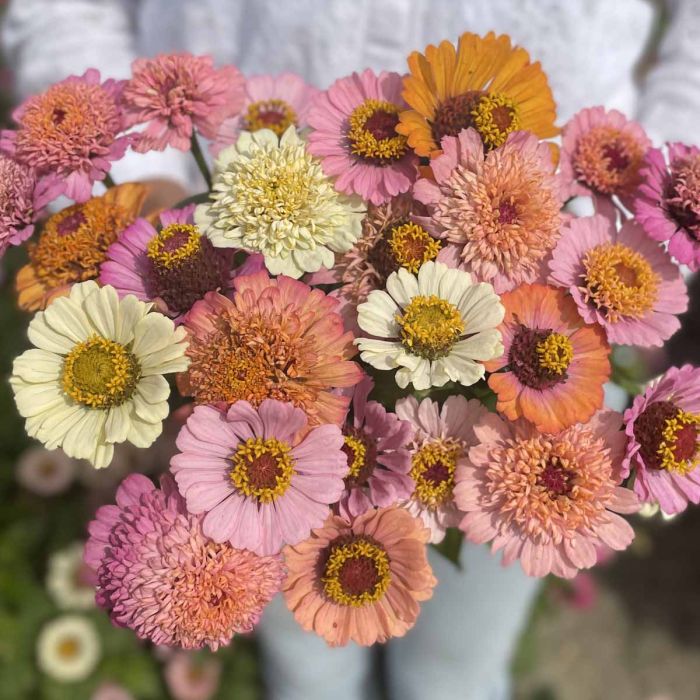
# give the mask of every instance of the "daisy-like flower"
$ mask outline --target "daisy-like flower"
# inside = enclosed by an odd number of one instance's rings
[[[439,153],[443,136],[456,136],[464,129],[474,127],[487,148],[498,147],[504,143],[509,133],[518,130],[530,131],[540,138],[557,136],[555,105],[546,76],[538,62],[531,63],[528,53],[520,47],[513,47],[507,35],[496,36],[491,31],[484,38],[468,32],[460,36],[457,48],[446,40],[437,46],[429,45],[423,54],[414,51],[408,58],[410,75],[404,78],[403,97],[412,109],[401,113],[397,131],[407,137],[409,144],[419,156],[433,156]]]
[[[89,199],[94,181],[103,180],[113,161],[122,157],[131,141],[131,136],[118,134],[124,131],[126,124],[119,102],[125,81],[107,80],[101,84],[99,71],[91,68],[81,76],[72,76],[51,86],[43,93],[30,97],[12,113],[17,126],[16,130],[4,130],[0,135],[0,148],[11,155],[19,162],[35,170],[39,177],[47,177],[52,184],[60,182],[62,192],[70,198],[80,202]]]
[[[603,385],[610,376],[609,349],[602,327],[585,325],[580,316],[575,301],[563,290],[538,284],[521,286],[500,296],[507,313],[500,328],[505,351],[501,357],[486,363],[486,368],[491,374],[487,383],[498,396],[497,410],[511,420],[523,417],[535,424],[538,430],[548,433],[557,432],[573,424],[587,421],[603,404]]]
[[[14,360],[11,382],[19,412],[26,419],[26,432],[50,449],[61,447],[70,457],[87,459],[97,468],[105,467],[111,462],[115,444],[127,440],[138,447],[149,447],[162,431],[162,421],[168,414],[169,385],[163,374],[185,370],[187,366],[185,329],[175,329],[172,321],[157,313],[148,313],[150,307],[132,296],[119,300],[113,287],[99,287],[93,280],[73,285],[69,296],[55,300],[45,311],[37,313],[29,326],[28,335],[35,348],[26,351]]]
[[[258,406],[264,398],[271,398],[292,403],[306,412],[312,425],[343,422],[350,399],[332,390],[352,387],[362,379],[363,371],[350,359],[355,353],[352,333],[344,331],[342,319],[337,312],[338,301],[300,282],[283,276],[273,280],[262,270],[256,274],[235,277],[233,300],[216,293],[208,293],[202,301],[196,303],[185,321],[190,337],[188,353],[191,362],[187,375],[182,378],[181,390],[199,403],[227,405],[242,399]]]
[[[477,443],[473,428],[488,412],[487,408],[476,399],[468,400],[460,395],[453,395],[446,399],[442,407],[427,397],[419,402],[415,397],[409,396],[397,401],[395,410],[399,418],[410,422],[415,428],[414,438],[409,445],[411,456],[411,476],[416,484],[409,500],[402,504],[411,514],[422,519],[424,524],[430,531],[430,541],[435,544],[443,540],[447,527],[456,527],[463,516],[454,503],[453,494],[457,462],[466,456],[469,447]]]
[[[610,343],[634,345],[644,347],[661,345],[681,327],[677,315],[685,311],[688,304],[687,289],[676,265],[671,261],[670,256],[645,234],[644,230],[632,220],[624,223],[618,232],[611,219],[598,215],[573,219],[563,228],[561,237],[550,262],[550,283],[567,288],[572,295],[584,320],[588,323],[598,323],[604,328]]]
[[[442,142],[444,153],[430,162],[435,179],[420,179],[414,187],[414,197],[428,206],[431,216],[424,222],[434,234],[446,242],[437,259],[473,273],[478,280],[490,282],[499,294],[520,284],[537,281],[542,277],[545,259],[558,240],[561,221],[561,200],[559,184],[555,175],[548,147],[531,134],[520,132],[510,135],[502,146],[484,155],[483,145],[476,132],[471,129],[460,133],[458,137],[445,137]]]
[[[633,492],[620,486],[620,465],[624,451],[625,436],[621,429],[621,415],[610,411],[597,412],[587,423],[576,424],[557,434],[546,435],[527,421],[508,422],[490,413],[474,428],[479,444],[470,448],[467,460],[458,465],[454,492],[456,505],[467,514],[459,525],[469,540],[478,544],[492,542],[492,551],[503,550],[503,566],[519,558],[526,575],[540,577],[551,573],[570,579],[581,569],[593,566],[597,560],[596,547],[604,544],[617,551],[624,550],[634,538],[634,530],[618,513],[635,513],[640,504]]]
[[[264,607],[280,589],[284,578],[283,564],[278,557],[261,557],[248,551],[236,549],[227,543],[215,543],[203,535],[201,517],[188,513],[171,477],[167,475],[161,478],[161,489],[156,489],[149,479],[138,473],[126,478],[117,491],[115,505],[102,506],[89,526],[90,538],[86,546],[85,562],[95,570],[98,582],[97,604],[108,612],[114,623],[134,630],[138,637],[160,645],[193,649],[208,647],[213,651],[230,643],[234,633],[249,633],[259,620]]]
[[[190,513],[203,514],[202,529],[204,534],[217,542],[229,542],[232,546],[264,555],[278,554],[285,544],[294,544],[308,537],[312,528],[321,526],[330,512],[329,506],[339,500],[344,490],[343,478],[348,472],[347,458],[343,450],[343,436],[338,425],[316,426],[308,433],[308,420],[303,411],[288,403],[266,398],[257,410],[247,401],[236,402],[226,413],[210,406],[197,406],[178,436],[176,444],[180,452],[171,459],[171,468]]]
[[[84,542],[74,542],[69,546],[52,554],[49,559],[46,580],[46,586],[47,590],[58,607],[64,609],[88,610],[95,607],[95,591],[90,570],[83,562]]]
[[[649,149],[641,173],[643,181],[638,191],[634,204],[636,219],[655,241],[668,241],[668,252],[681,263],[688,265],[692,271],[700,270],[700,149],[694,146],[686,146],[680,143],[670,143],[668,147],[668,166],[661,149]]]
[[[35,494],[46,497],[65,492],[73,482],[78,470],[78,463],[59,450],[50,451],[38,446],[32,446],[23,451],[18,460],[16,467],[16,479],[25,488]]]
[[[358,516],[374,507],[386,507],[407,499],[413,491],[414,483],[409,474],[411,467],[411,456],[406,447],[413,437],[413,428],[410,422],[399,419],[395,413],[388,412],[378,401],[367,401],[375,383],[368,377],[355,387],[352,404],[352,418],[343,429],[344,439],[343,451],[347,457],[349,472],[346,478],[346,491],[339,505],[341,514],[346,517]]]
[[[700,369],[687,365],[680,368],[671,368],[642,394],[635,397],[633,404],[624,414],[625,430],[628,437],[627,450],[623,464],[623,476],[634,474],[634,491],[643,502],[657,503],[665,513],[674,514],[685,510],[689,502],[700,503],[700,442],[699,438],[700,418]]]
[[[562,130],[562,146],[560,156],[560,174],[567,197],[592,194],[609,196],[616,195],[624,202],[628,202],[630,197],[634,193],[641,181],[640,170],[645,154],[652,144],[641,126],[636,122],[629,120],[618,110],[607,111],[602,107],[594,107],[581,110],[569,120]]]
[[[309,114],[308,121],[313,130],[309,137],[308,151],[321,159],[324,171],[329,175],[336,177],[335,188],[347,194],[356,194],[374,204],[381,204],[393,197],[409,190],[417,175],[417,157],[408,147],[406,137],[396,132],[400,112],[406,107],[401,97],[402,77],[397,73],[383,71],[377,75],[369,68],[360,74],[356,73],[338,80],[326,91],[319,96]]]
[[[173,700],[212,700],[219,687],[222,668],[222,662],[218,659],[211,657],[202,658],[193,652],[176,652],[167,662],[163,671],[163,676]]]
[[[356,340],[362,359],[375,368],[385,370],[397,369],[396,382],[402,389],[412,383],[417,391],[454,381],[469,387],[484,377],[485,369],[482,363],[500,356],[503,350],[500,333],[497,329],[503,318],[504,310],[491,285],[485,283],[473,284],[469,274],[434,262],[428,262],[421,267],[416,277],[403,268],[389,276],[385,290],[373,290],[366,301],[358,307],[358,322],[362,330],[375,337]]]
[[[242,132],[235,145],[223,150],[217,160],[211,202],[197,206],[194,219],[216,247],[233,247],[264,254],[266,268],[273,274],[284,274],[297,279],[305,272],[316,272],[322,267],[333,268],[335,253],[343,253],[350,249],[361,233],[361,222],[366,210],[360,198],[349,198],[334,189],[332,179],[324,174],[319,162],[307,152],[305,143],[298,135],[294,127],[289,127],[280,138],[271,130],[263,129],[253,133]]]
[[[413,627],[420,611],[419,603],[430,598],[436,582],[426,556],[427,530],[421,527],[421,522],[401,508],[391,507],[367,512],[351,521],[337,516],[330,517],[322,528],[313,531],[311,538],[295,546],[285,547],[284,556],[288,572],[284,592],[287,605],[302,628],[316,633],[332,646],[344,646],[350,641],[366,646],[404,635]]]
[[[54,298],[67,295],[73,284],[97,278],[108,248],[117,238],[121,232],[135,220],[143,204],[147,191],[143,185],[128,183],[110,189],[103,196],[90,198],[86,203],[72,205],[49,217],[43,226],[38,240],[28,244],[29,263],[18,271],[16,282],[19,307],[27,311],[43,310]]]
[[[42,629],[37,640],[36,656],[39,669],[54,680],[64,683],[70,683],[84,680],[94,671],[101,657],[101,645],[100,638],[92,622],[87,618],[75,615],[65,615],[49,622]]]
[[[224,121],[221,125],[211,146],[212,155],[216,156],[222,149],[235,143],[242,131],[254,132],[263,129],[269,129],[281,137],[290,126],[300,129],[307,128],[307,116],[312,103],[320,91],[307,83],[299,76],[289,71],[276,76],[268,75],[256,75],[245,79],[245,94],[240,114]]]
[[[155,150],[163,151],[168,145],[183,151],[190,149],[190,140],[196,128],[205,138],[214,138],[219,127],[223,120],[237,113],[241,109],[244,99],[244,77],[233,65],[215,69],[212,56],[194,56],[188,53],[161,54],[153,58],[136,59],[132,66],[132,77],[125,86],[123,93],[123,105],[130,124],[148,124],[138,136],[133,149],[140,152]]]

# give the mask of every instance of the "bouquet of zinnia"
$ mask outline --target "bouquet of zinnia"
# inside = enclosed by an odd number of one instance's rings
[[[464,539],[502,552],[503,565],[519,561],[527,575],[569,577],[596,564],[598,548],[626,549],[635,535],[625,517],[649,501],[674,514],[699,501],[700,369],[672,368],[636,397],[624,414],[605,408],[603,385],[610,379],[612,346],[660,347],[678,328],[689,299],[677,264],[700,268],[700,149],[676,143],[655,149],[640,126],[613,109],[585,108],[559,130],[547,76],[506,36],[464,34],[456,47],[446,41],[408,56],[408,74],[355,72],[321,93],[293,74],[244,78],[235,67],[215,68],[210,58],[180,54],[137,60],[130,81],[103,80],[95,69],[68,78],[22,104],[14,114],[16,128],[2,133],[0,250],[24,243],[29,260],[17,275],[18,304],[35,314],[27,330],[32,347],[16,359],[10,382],[28,434],[48,447],[108,469],[118,442],[148,449],[171,413],[182,421],[169,471],[158,483],[132,472],[91,523],[84,557],[95,579],[97,601],[116,623],[159,645],[216,649],[255,627],[265,606],[280,590],[299,624],[334,645],[371,644],[408,633],[437,583],[425,553],[430,543],[455,560]],[[208,190],[167,211],[143,211],[147,187],[138,183],[113,184],[109,168],[130,149],[139,153],[170,147],[193,153]],[[573,196],[590,197],[596,214],[578,218],[564,208]],[[60,194],[76,203],[45,216],[46,206]],[[215,162],[211,173],[202,146],[205,138]]]

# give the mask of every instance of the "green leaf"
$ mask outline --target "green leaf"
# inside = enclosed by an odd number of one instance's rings
[[[463,533],[458,528],[448,528],[445,537],[441,543],[433,545],[436,550],[455,565],[458,569],[462,570],[462,565],[460,559],[462,543],[464,539]]]

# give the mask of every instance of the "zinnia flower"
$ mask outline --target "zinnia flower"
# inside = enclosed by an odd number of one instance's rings
[[[674,514],[685,510],[689,502],[700,504],[700,443],[698,439],[700,422],[700,369],[687,365],[680,368],[671,368],[642,394],[635,397],[633,404],[624,414],[625,430],[628,437],[627,450],[623,464],[623,476],[634,475],[634,491],[643,502],[657,502],[665,513]]]
[[[80,542],[75,542],[67,547],[52,554],[49,558],[46,579],[46,588],[57,606],[62,609],[71,609],[88,610],[95,607],[95,590],[88,567],[83,563],[84,543]]]
[[[53,620],[45,625],[38,636],[36,653],[38,668],[49,677],[61,683],[71,683],[84,680],[95,670],[102,653],[100,638],[92,622],[85,617],[74,615],[64,615]]]
[[[406,137],[396,132],[400,111],[406,107],[401,97],[402,77],[397,73],[382,71],[378,76],[369,68],[360,74],[356,73],[338,80],[326,91],[319,96],[309,114],[308,121],[313,130],[309,137],[308,152],[320,158],[326,174],[337,177],[335,184],[336,189],[347,194],[356,194],[374,204],[384,203],[392,197],[409,190],[417,174],[417,159],[407,144]]]
[[[563,229],[561,238],[550,261],[550,283],[567,288],[572,295],[584,320],[588,323],[598,323],[605,329],[609,343],[648,346],[659,346],[681,327],[677,315],[686,310],[688,303],[687,289],[678,269],[667,254],[634,221],[628,221],[617,231],[614,223],[606,217],[598,215],[571,220]]]
[[[337,425],[322,425],[308,431],[308,420],[303,411],[288,403],[266,398],[256,410],[248,401],[238,401],[225,413],[209,406],[197,406],[178,436],[176,445],[180,451],[171,461],[171,468],[190,513],[203,515],[202,532],[217,542],[229,542],[232,546],[264,555],[277,554],[285,544],[294,544],[308,537],[312,528],[321,526],[330,512],[328,507],[339,500],[344,488],[343,478],[348,472],[347,458],[343,450],[343,436]]]
[[[90,697],[90,700],[135,700],[134,696],[124,687],[115,683],[109,682],[103,682],[98,686]]]
[[[456,527],[463,516],[454,503],[453,493],[457,462],[466,456],[469,447],[477,443],[473,428],[489,411],[480,401],[459,395],[447,397],[441,409],[438,403],[428,398],[419,401],[411,395],[396,402],[396,414],[402,419],[411,422],[415,429],[414,439],[409,443],[412,461],[410,475],[416,485],[409,499],[402,505],[413,515],[419,517],[430,531],[430,541],[435,544],[443,540],[447,527]]]
[[[163,151],[169,145],[183,151],[190,149],[190,140],[196,128],[205,138],[214,138],[218,127],[226,118],[238,113],[244,102],[244,77],[233,65],[215,70],[211,56],[194,56],[188,53],[161,54],[153,58],[143,58],[135,60],[132,65],[132,76],[123,91],[123,106],[131,124],[148,124],[138,135],[134,150],[141,152],[153,150]]]
[[[470,448],[468,458],[458,465],[454,492],[456,505],[467,514],[459,525],[468,539],[477,544],[491,542],[493,551],[503,549],[503,566],[519,558],[526,575],[541,577],[550,573],[570,579],[581,569],[593,566],[597,560],[596,547],[604,543],[616,551],[624,550],[634,538],[633,528],[616,513],[635,513],[639,504],[633,492],[620,486],[620,464],[624,450],[624,435],[619,414],[609,411],[595,413],[590,421],[572,426],[555,435],[544,435],[534,426],[523,420],[508,422],[491,413],[474,428],[479,444]]]
[[[331,646],[344,646],[351,640],[364,647],[404,635],[414,625],[420,611],[419,603],[430,598],[437,582],[427,560],[425,544],[429,534],[417,519],[401,508],[392,507],[368,511],[350,522],[338,516],[331,516],[322,528],[313,531],[311,538],[295,546],[285,547],[284,556],[288,571],[284,592],[287,605],[302,628],[322,636]]]
[[[79,202],[89,199],[94,181],[103,180],[113,161],[122,158],[133,137],[127,135],[119,136],[126,125],[119,103],[125,81],[107,80],[101,84],[99,71],[90,69],[81,76],[73,76],[52,85],[43,93],[29,97],[12,114],[17,126],[16,130],[4,130],[0,135],[0,147],[21,163],[35,170],[39,177],[47,177],[52,184],[60,182],[60,189],[66,196]]]
[[[110,189],[103,196],[90,198],[87,202],[70,206],[49,217],[43,226],[38,241],[27,244],[29,261],[17,274],[18,305],[27,312],[43,309],[55,298],[67,295],[73,284],[97,278],[108,247],[116,240],[120,233],[136,219],[145,199],[147,191],[143,185],[127,183]]]
[[[487,370],[492,373],[488,381],[490,387],[498,396],[497,410],[511,420],[523,417],[535,424],[538,430],[548,433],[557,432],[573,424],[587,421],[603,404],[603,385],[610,376],[609,349],[602,327],[585,325],[579,314],[576,304],[563,290],[537,284],[521,286],[500,296],[507,313],[500,328],[505,351],[501,357],[486,363]]]
[[[174,700],[211,700],[218,690],[222,668],[222,662],[215,658],[201,658],[193,652],[176,652],[166,663],[163,674],[168,690]]]
[[[280,138],[271,130],[265,129],[252,133],[242,132],[236,144],[222,151],[217,160],[211,202],[197,207],[194,220],[217,247],[233,247],[264,254],[266,268],[273,274],[283,274],[297,279],[305,272],[316,272],[323,266],[333,268],[334,254],[349,250],[360,234],[365,207],[358,197],[351,199],[335,191],[332,180],[323,173],[320,163],[307,153],[305,144],[292,126]]]
[[[700,148],[671,142],[668,146],[669,165],[668,166],[660,149],[649,149],[641,173],[643,180],[634,203],[634,208],[637,220],[655,241],[668,241],[668,252],[681,263],[688,265],[692,271],[700,270]]]
[[[264,607],[280,589],[284,576],[282,562],[276,557],[260,557],[251,552],[212,542],[202,532],[201,517],[188,513],[171,477],[163,476],[159,490],[143,475],[133,474],[126,478],[117,491],[115,505],[102,506],[89,526],[90,538],[86,546],[85,560],[96,572],[98,581],[97,604],[108,611],[114,624],[131,628],[138,637],[159,645],[198,649],[208,646],[213,651],[230,643],[234,633],[249,633],[259,620]]]
[[[65,492],[75,479],[78,467],[78,463],[59,450],[50,451],[40,446],[31,446],[24,450],[19,457],[16,467],[16,479],[25,488],[35,494],[46,497]]]
[[[28,336],[35,348],[26,351],[14,360],[11,382],[19,412],[26,419],[26,432],[50,449],[60,447],[71,457],[88,459],[96,468],[105,467],[111,462],[115,443],[129,441],[138,447],[149,447],[162,431],[162,421],[168,414],[169,385],[163,374],[187,369],[185,329],[175,329],[171,320],[157,313],[148,313],[149,306],[129,295],[120,301],[113,287],[98,287],[94,281],[74,285],[69,296],[55,300],[45,311],[37,313],[29,325]]]
[[[468,273],[449,268],[441,263],[426,262],[415,276],[403,269],[389,275],[385,290],[374,290],[358,308],[358,323],[363,330],[375,337],[356,340],[363,360],[375,368],[385,370],[397,369],[396,382],[403,389],[411,382],[418,391],[453,381],[469,386],[483,378],[485,371],[483,362],[499,356],[503,350],[500,333],[497,328],[503,318],[504,310],[490,283],[473,284]]]
[[[252,132],[268,128],[281,137],[290,125],[300,130],[307,127],[307,118],[310,107],[319,92],[317,88],[307,84],[300,76],[290,72],[286,72],[276,76],[268,75],[259,75],[251,76],[245,80],[245,95],[240,114],[224,121],[218,130],[215,141],[210,148],[213,155],[217,156],[222,149],[236,142],[242,130]]]
[[[445,137],[442,142],[444,153],[430,162],[435,180],[421,179],[414,186],[414,197],[427,205],[431,214],[425,223],[431,232],[447,241],[437,259],[473,273],[478,280],[490,282],[499,294],[523,283],[538,281],[543,275],[544,261],[559,238],[561,198],[548,147],[531,134],[520,132],[510,135],[504,145],[484,155],[483,146],[476,132],[472,128],[456,137]]]
[[[346,479],[346,492],[340,502],[340,513],[346,517],[357,516],[374,507],[386,507],[408,498],[413,490],[414,482],[408,474],[411,467],[411,457],[406,447],[413,436],[413,428],[409,422],[398,418],[396,414],[389,412],[377,401],[367,401],[375,383],[368,377],[355,387],[352,403],[352,420],[343,428],[344,440],[343,451],[346,455],[349,469]]]
[[[415,51],[408,57],[410,75],[405,77],[403,97],[412,109],[401,113],[397,131],[407,137],[409,144],[419,156],[437,156],[443,136],[456,136],[464,129],[474,127],[487,148],[498,147],[504,143],[509,133],[518,130],[530,131],[540,138],[557,136],[555,105],[546,76],[538,62],[531,63],[528,53],[520,47],[512,47],[508,35],[495,36],[491,31],[484,37],[469,33],[461,34],[457,48],[448,41],[426,47],[425,55]]]
[[[273,279],[263,271],[235,278],[233,300],[216,293],[208,293],[202,301],[196,303],[184,322],[191,336],[188,350],[191,366],[181,385],[182,392],[195,397],[197,403],[229,404],[242,399],[258,406],[265,397],[292,403],[306,412],[312,425],[343,422],[350,399],[336,393],[332,389],[353,387],[363,377],[362,369],[349,359],[355,354],[352,333],[344,332],[342,320],[336,310],[339,303],[318,290],[284,276]]]

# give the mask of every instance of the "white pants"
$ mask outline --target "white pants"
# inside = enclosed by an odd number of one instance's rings
[[[424,603],[416,625],[404,638],[393,640],[386,645],[387,679],[390,700],[503,700],[510,697],[509,665],[512,654],[538,588],[539,580],[526,577],[517,563],[504,569],[485,546],[465,544],[462,549],[462,571],[430,548],[430,560],[439,583],[432,599]],[[322,639],[299,628],[279,596],[268,608],[258,629],[263,653],[264,673],[270,700],[367,700],[375,697],[372,651],[352,644],[342,648],[329,648]]]

